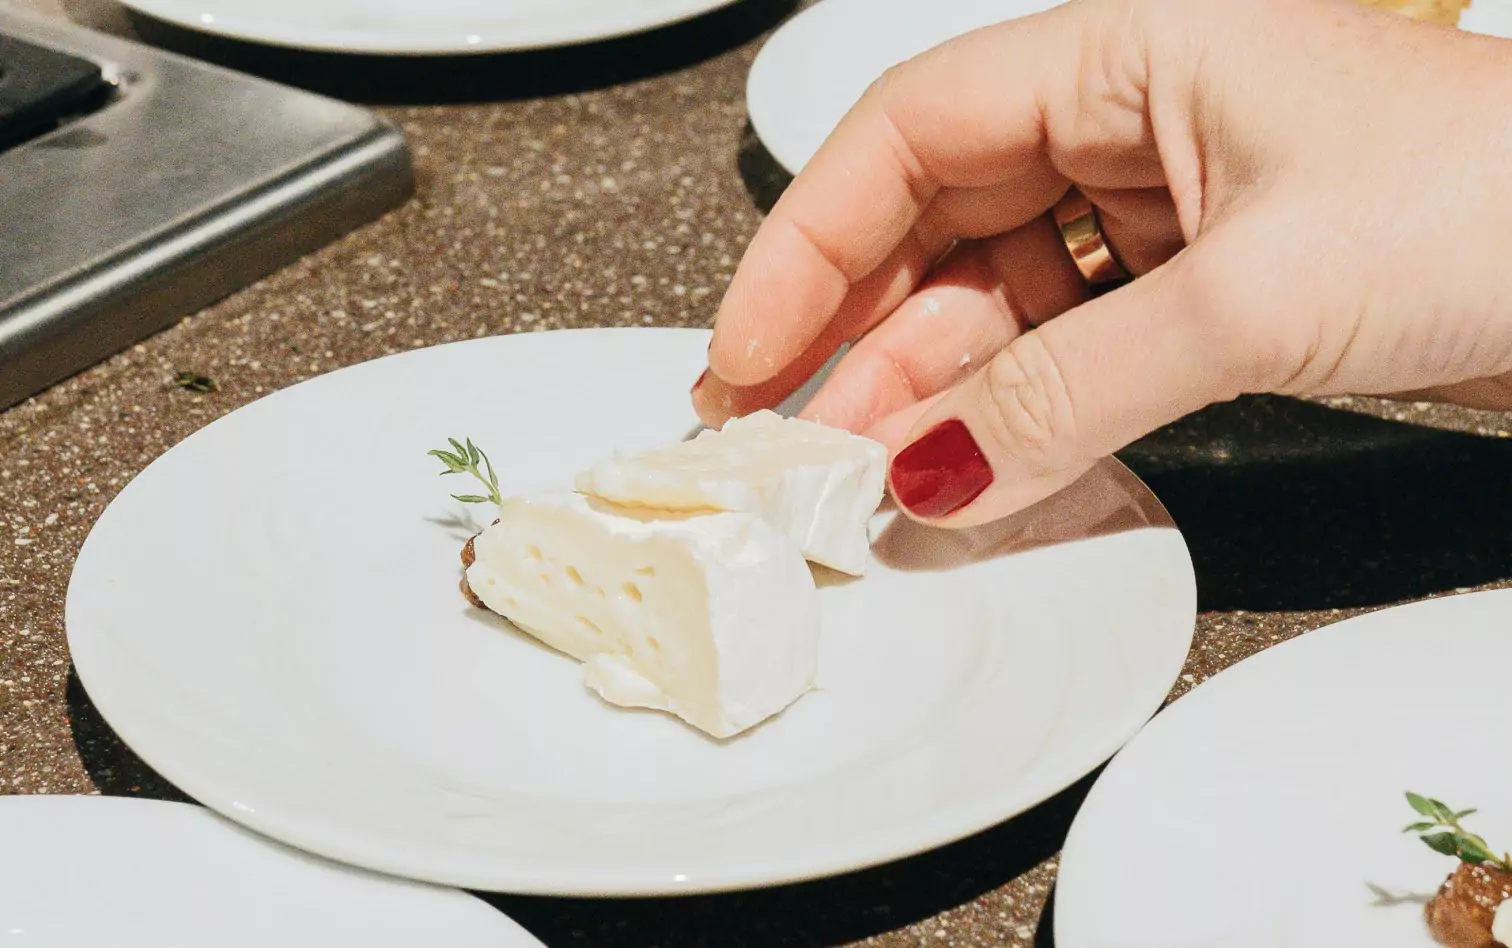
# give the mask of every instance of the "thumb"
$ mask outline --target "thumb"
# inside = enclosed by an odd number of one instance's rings
[[[905,445],[891,461],[889,479],[894,498],[913,517],[951,527],[975,526],[1016,512],[1072,483],[1097,461],[1158,427],[1209,404],[1233,398],[1262,376],[1259,354],[1277,348],[1255,345],[1231,330],[1245,322],[1226,314],[1221,299],[1236,300],[1236,288],[1225,281],[1195,278],[1206,272],[1193,247],[1140,279],[1077,307],[1014,340],[990,362],[930,407],[913,427]]]

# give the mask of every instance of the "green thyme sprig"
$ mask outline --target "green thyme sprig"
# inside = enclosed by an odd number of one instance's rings
[[[1473,809],[1455,811],[1440,801],[1407,791],[1406,800],[1416,813],[1429,819],[1415,822],[1404,828],[1403,832],[1416,832],[1428,847],[1443,855],[1454,856],[1471,865],[1488,863],[1512,873],[1512,856],[1504,852],[1500,858],[1494,856],[1490,847],[1483,838],[1464,829],[1460,821],[1477,811]]]
[[[435,449],[426,454],[439,458],[448,468],[440,476],[463,473],[471,474],[488,488],[488,495],[451,495],[457,500],[468,503],[501,503],[502,499],[498,485],[498,478],[487,456],[468,439],[463,444],[452,438],[447,439],[454,450]]]

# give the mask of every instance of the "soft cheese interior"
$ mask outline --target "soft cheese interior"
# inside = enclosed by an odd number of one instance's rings
[[[741,512],[680,513],[620,507],[579,493],[563,491],[506,499],[497,522],[475,537],[466,582],[482,603],[549,645],[584,662],[585,683],[612,704],[665,710],[717,738],[742,732],[784,709],[812,687],[818,659],[819,605],[811,570],[785,535],[759,517]]]
[[[763,411],[728,421],[721,430],[704,430],[694,439],[598,463],[577,477],[577,489],[616,503],[671,510],[712,510],[748,512],[760,517],[788,536],[808,560],[855,576],[864,574],[869,548],[866,523],[879,507],[885,487],[886,450],[879,442],[818,424]]]

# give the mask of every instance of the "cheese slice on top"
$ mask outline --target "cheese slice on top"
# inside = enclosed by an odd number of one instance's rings
[[[465,580],[478,600],[542,642],[584,662],[585,683],[612,704],[666,710],[718,739],[735,735],[780,712],[813,687],[818,655],[819,601],[810,568],[783,535],[759,518],[743,513],[672,514],[622,508],[571,491],[505,499],[497,522],[475,537]]]
[[[692,440],[600,462],[577,476],[577,490],[620,504],[679,511],[714,510],[755,514],[789,537],[806,559],[855,576],[865,573],[869,548],[867,522],[879,507],[885,487],[886,450],[880,443],[839,429],[763,411],[728,421],[721,430],[705,430]]]

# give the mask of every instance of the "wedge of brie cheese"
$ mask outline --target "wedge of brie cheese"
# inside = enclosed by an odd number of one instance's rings
[[[546,644],[584,662],[585,683],[612,704],[666,710],[718,739],[735,735],[778,713],[812,688],[817,662],[820,605],[810,568],[785,536],[756,516],[735,512],[680,514],[618,507],[579,493],[563,491],[505,499],[497,522],[475,537],[465,582],[480,601]]]
[[[886,451],[879,442],[808,421],[786,418],[767,410],[731,420],[721,430],[705,430],[691,440],[597,463],[576,478],[579,491],[619,504],[680,511],[711,510],[744,512],[757,515],[790,538],[807,560],[853,575],[863,575],[870,550],[866,524],[881,502],[885,486]]]

